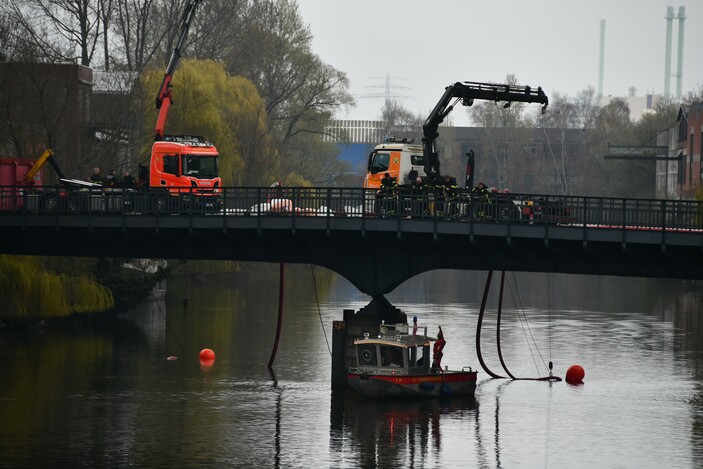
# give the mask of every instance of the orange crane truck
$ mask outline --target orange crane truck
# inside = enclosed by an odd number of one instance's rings
[[[200,0],[188,0],[182,16],[179,38],[172,53],[156,99],[156,107],[159,111],[155,129],[155,138],[152,147],[149,167],[141,166],[139,173],[140,180],[148,182],[148,189],[155,192],[155,209],[163,211],[171,211],[175,208],[187,208],[196,207],[202,210],[219,210],[221,205],[220,199],[222,183],[218,173],[218,152],[213,144],[198,136],[186,135],[165,135],[164,131],[169,110],[172,103],[172,79],[188,34],[193,17]]]
[[[368,157],[367,172],[364,181],[364,189],[378,189],[382,197],[371,192],[367,192],[366,211],[379,212],[378,201],[388,197],[383,195],[382,181],[387,173],[400,188],[409,189],[417,177],[422,178],[425,184],[433,187],[437,185],[441,176],[439,155],[435,145],[440,125],[458,102],[465,106],[472,106],[475,100],[484,100],[498,102],[505,102],[504,106],[508,107],[512,102],[537,103],[542,104],[542,113],[548,105],[548,99],[541,87],[534,89],[528,86],[522,86],[473,82],[458,82],[446,87],[444,93],[424,123],[422,143],[416,143],[414,139],[408,138],[388,137],[385,142],[377,145]],[[469,165],[466,180],[473,174],[473,154],[469,154]]]

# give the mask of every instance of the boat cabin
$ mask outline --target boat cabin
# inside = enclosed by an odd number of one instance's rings
[[[420,332],[416,326],[410,332],[408,324],[399,324],[391,325],[381,324],[379,334],[373,338],[366,332],[363,338],[354,339],[357,368],[359,372],[366,373],[396,375],[417,375],[430,373],[430,366],[432,361],[431,342],[437,339],[427,336],[427,327]]]

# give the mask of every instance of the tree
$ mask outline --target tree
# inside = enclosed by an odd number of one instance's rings
[[[238,41],[209,49],[217,50],[230,73],[246,76],[256,85],[265,103],[270,128],[281,159],[281,170],[285,173],[278,176],[283,180],[286,171],[301,171],[300,158],[310,157],[309,150],[325,148],[318,141],[325,131],[326,124],[339,107],[353,104],[353,99],[348,92],[349,84],[346,74],[322,62],[311,50],[312,36],[308,27],[303,24],[296,2],[288,0],[264,0],[251,3],[243,18],[234,18],[223,34],[236,36]],[[318,175],[297,173],[308,180],[318,179]],[[205,41],[209,36],[199,35],[197,39]],[[195,46],[206,51],[206,46]]]
[[[278,173],[278,158],[267,127],[265,106],[253,84],[243,77],[231,76],[217,62],[206,60],[183,59],[173,80],[174,94],[174,104],[171,108],[167,125],[168,134],[203,135],[214,143],[220,154],[220,171],[224,185],[244,185],[251,186],[262,185],[272,180],[272,176]],[[142,75],[141,83],[144,90],[157,90],[163,75],[162,71],[150,69]],[[146,93],[141,104],[146,112],[145,123],[150,124],[156,122],[153,95]],[[144,130],[143,146],[146,160],[153,136],[153,126]]]
[[[567,97],[558,93],[556,93],[550,97],[550,104],[547,112],[539,116],[537,124],[542,130],[545,142],[544,149],[553,166],[544,172],[554,175],[554,188],[562,195],[571,194],[570,166],[571,162],[570,146],[567,140],[567,129],[578,128],[579,122],[576,104]],[[547,190],[552,189],[547,186]]]
[[[633,133],[634,126],[630,119],[630,112],[629,107],[623,99],[615,98],[599,110],[592,129],[587,129],[585,157],[587,161],[584,170],[585,180],[583,189],[586,193],[596,196],[633,197],[646,197],[654,192],[654,163],[638,160],[608,160],[604,158],[608,150],[608,144],[625,145],[639,145]]]
[[[469,108],[469,114],[473,122],[484,129],[484,136],[483,149],[491,161],[482,160],[481,172],[484,178],[490,180],[489,185],[493,184],[500,188],[509,187],[513,190],[518,191],[522,189],[522,182],[519,176],[520,160],[525,154],[525,149],[532,140],[532,122],[526,114],[526,105],[522,103],[513,103],[507,107],[502,103],[484,102],[475,104]],[[511,85],[517,85],[517,78],[513,75],[507,75],[505,83]]]
[[[141,71],[149,64],[159,48],[167,30],[163,21],[158,21],[155,13],[157,0],[116,0],[115,24],[116,34],[122,42],[121,53],[121,58],[124,68],[129,71]]]
[[[404,134],[398,136],[404,136],[406,135],[421,138],[421,130],[424,119],[420,116],[414,115],[404,107],[396,99],[387,99],[384,103],[381,113],[381,120],[384,122],[386,135],[393,135]]]
[[[81,65],[90,67],[99,41],[109,26],[102,27],[103,21],[109,21],[109,15],[111,0],[11,0],[18,24],[44,52],[45,56],[59,57],[64,61],[71,61],[78,58]]]

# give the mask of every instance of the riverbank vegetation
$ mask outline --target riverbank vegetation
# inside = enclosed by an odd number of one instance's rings
[[[77,314],[126,311],[134,307],[148,297],[154,285],[166,278],[169,269],[160,269],[152,274],[122,267],[126,259],[100,258],[68,258],[0,255],[0,302],[3,306],[0,310],[0,318],[8,320],[27,320],[56,318]]]
[[[0,311],[0,317],[7,318],[28,319],[34,317],[48,318],[65,316],[76,313],[96,312],[109,310],[114,307],[115,301],[110,289],[100,284],[86,272],[74,275],[48,270],[42,263],[42,258],[31,256],[9,256],[0,256],[0,283],[3,287],[0,291],[0,303],[4,306]]]

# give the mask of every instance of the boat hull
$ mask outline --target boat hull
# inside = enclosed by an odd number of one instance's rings
[[[384,375],[349,372],[347,376],[349,385],[357,392],[363,396],[375,398],[390,397],[429,398],[456,396],[471,396],[475,395],[477,372],[473,371],[456,371],[437,374],[417,375]]]

